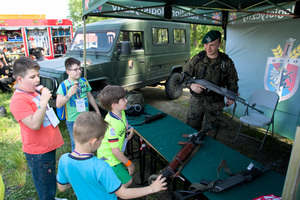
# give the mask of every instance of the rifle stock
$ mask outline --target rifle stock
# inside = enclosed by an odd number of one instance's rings
[[[239,95],[231,91],[226,88],[222,87],[220,87],[206,80],[202,79],[200,80],[191,78],[185,83],[195,83],[200,85],[204,87],[209,91],[212,91],[221,95],[227,98],[236,102],[237,101],[250,108],[262,114],[264,113],[264,112],[256,108],[255,109],[255,104],[250,105],[246,100],[238,96]],[[226,106],[227,107],[228,107],[227,103]]]

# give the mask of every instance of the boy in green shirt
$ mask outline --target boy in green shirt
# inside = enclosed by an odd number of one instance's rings
[[[80,63],[80,61],[75,58],[70,57],[65,60],[65,64],[66,72],[68,75],[68,79],[64,80],[60,85],[57,92],[56,106],[59,108],[66,105],[66,123],[68,131],[70,135],[71,141],[71,151],[73,151],[75,147],[75,143],[73,135],[73,128],[74,122],[80,113],[83,112],[89,111],[89,102],[96,112],[100,115],[100,112],[94,98],[91,93],[92,89],[87,81],[83,78],[81,78],[82,73],[82,69]],[[62,84],[65,84],[66,91],[63,91]]]
[[[132,182],[132,175],[135,169],[134,165],[123,153],[126,148],[127,141],[131,139],[134,131],[133,127],[129,126],[125,115],[126,105],[127,101],[125,97],[127,92],[120,86],[107,85],[101,92],[100,95],[100,104],[104,107],[109,111],[104,120],[109,123],[109,127],[106,132],[104,138],[100,147],[97,151],[97,157],[102,159],[106,161],[112,168],[122,183],[125,187],[129,187]],[[128,169],[128,172],[125,168],[124,165],[126,165]]]

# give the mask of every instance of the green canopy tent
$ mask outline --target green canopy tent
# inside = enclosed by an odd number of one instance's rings
[[[106,17],[129,18],[144,19],[161,20],[199,24],[214,25],[222,25],[225,27],[227,23],[240,19],[245,15],[251,15],[255,13],[261,13],[285,16],[288,17],[297,17],[299,14],[299,7],[298,5],[294,11],[287,10],[286,7],[291,4],[295,4],[298,0],[200,0],[161,0],[163,1],[155,0],[105,0],[93,1],[83,0],[83,12],[84,16],[101,16]],[[268,11],[276,9],[277,8],[286,11],[283,13],[273,13]],[[235,18],[229,19],[229,12],[234,12],[238,14]]]
[[[85,19],[90,16],[95,16],[121,18],[129,18],[155,20],[162,20],[166,21],[208,25],[222,26],[224,33],[224,38],[226,41],[227,33],[227,25],[233,23],[237,24],[241,22],[246,18],[255,18],[255,16],[261,15],[270,16],[264,21],[274,21],[299,18],[300,14],[300,5],[299,0],[82,0],[83,9],[84,31],[85,33]],[[294,139],[294,148],[293,152],[298,152],[290,159],[295,163],[289,165],[289,169],[285,183],[283,195],[286,199],[300,199],[300,193],[297,192],[299,188],[300,156],[298,155],[300,147],[295,145],[300,142],[300,135]],[[84,60],[86,61],[84,48]],[[296,131],[300,132],[299,127]],[[300,123],[298,121],[298,128]],[[295,9],[290,9],[292,7]]]

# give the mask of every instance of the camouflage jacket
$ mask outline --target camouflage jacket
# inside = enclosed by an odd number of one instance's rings
[[[219,52],[219,55],[211,64],[209,59],[206,54],[204,50],[193,57],[185,67],[184,66],[183,72],[186,73],[185,81],[192,77],[196,79],[204,79],[216,85],[221,87],[225,87],[231,91],[237,93],[238,89],[238,76],[233,61],[226,54]],[[200,96],[204,95],[207,96],[219,96],[218,99],[224,99],[217,94],[213,92],[204,93],[201,95],[191,92],[193,95]],[[187,84],[188,89],[190,86],[190,84]]]

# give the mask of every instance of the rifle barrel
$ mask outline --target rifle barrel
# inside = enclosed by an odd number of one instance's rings
[[[226,88],[222,87],[220,87],[206,80],[202,79],[200,80],[191,78],[188,82],[187,80],[187,82],[199,84],[203,86],[209,90],[210,90],[219,94],[225,97],[234,101],[237,101],[241,103],[246,106],[250,107],[251,109],[255,110],[260,113],[263,114],[264,114],[264,112],[256,108],[254,104],[252,105],[246,102],[246,100],[238,96],[239,95],[231,91]]]

